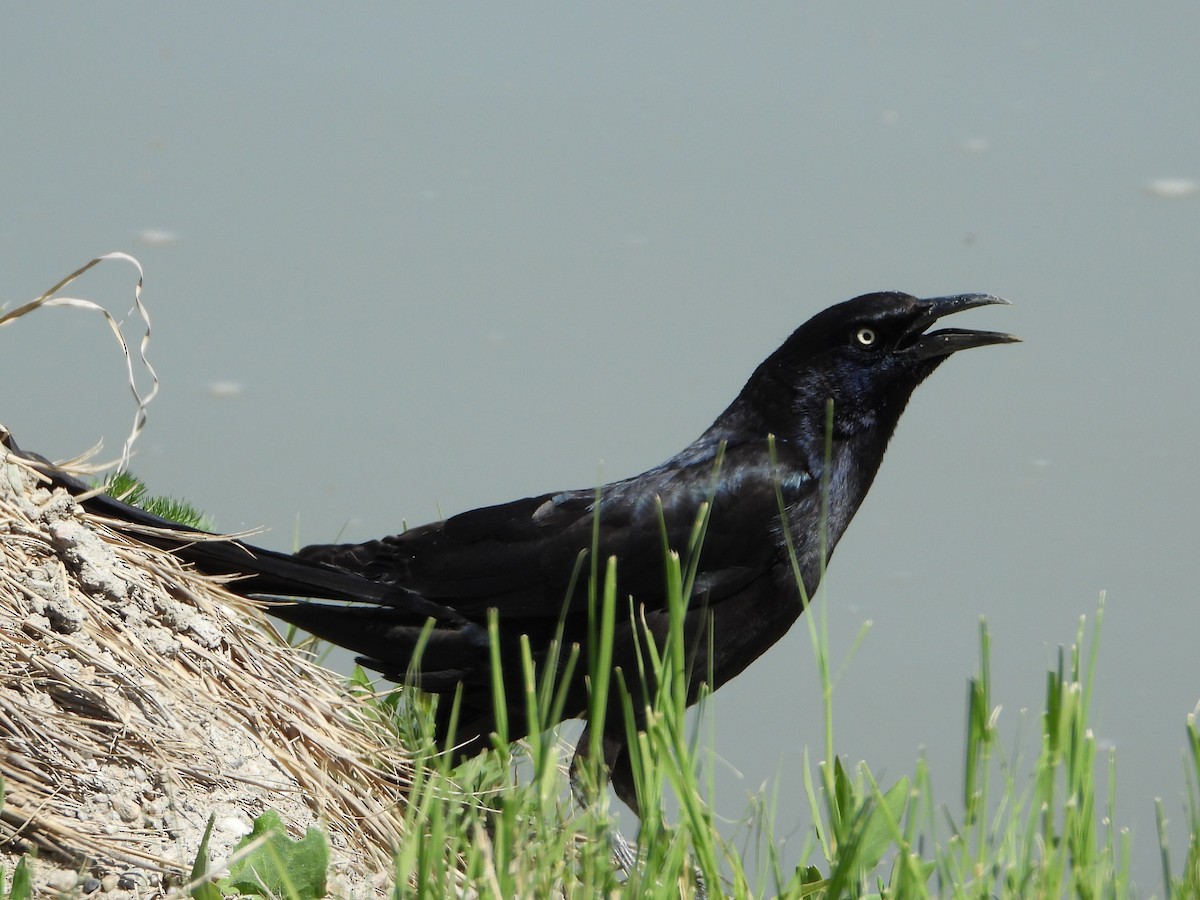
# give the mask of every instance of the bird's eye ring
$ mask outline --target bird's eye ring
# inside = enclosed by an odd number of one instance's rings
[[[876,332],[872,329],[868,327],[860,327],[854,332],[853,339],[855,344],[862,348],[869,348],[876,344],[878,337]]]

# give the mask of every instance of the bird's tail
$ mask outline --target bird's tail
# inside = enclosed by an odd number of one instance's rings
[[[61,487],[76,497],[86,511],[102,519],[108,527],[170,552],[207,575],[231,576],[225,587],[242,596],[273,600],[269,613],[320,638],[358,653],[361,664],[379,671],[386,678],[436,693],[452,693],[463,685],[463,721],[459,722],[460,754],[470,754],[487,746],[487,735],[493,726],[489,689],[471,675],[485,669],[490,654],[487,628],[410,590],[305,559],[177,523],[121,501],[89,485],[35,453],[21,450],[9,434],[0,429],[0,447],[33,466],[54,487]],[[438,731],[443,740],[449,726],[450,702],[439,706]]]
[[[227,587],[241,596],[311,598],[388,607],[411,623],[422,625],[431,617],[439,620],[453,613],[407,590],[288,554],[254,546],[244,541],[183,525],[123,502],[99,491],[37,454],[20,449],[9,433],[0,432],[0,445],[38,470],[49,482],[49,487],[62,487],[77,498],[85,510],[107,521],[114,530],[133,535],[148,544],[170,551],[205,574],[232,577]],[[282,605],[276,612],[287,621]]]

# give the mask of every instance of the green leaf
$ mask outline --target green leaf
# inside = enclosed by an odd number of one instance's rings
[[[190,881],[195,884],[190,893],[191,897],[195,900],[221,900],[221,892],[213,882],[206,878],[209,866],[209,854],[208,845],[216,816],[211,814],[209,819],[198,850],[190,875]]]
[[[9,894],[9,900],[30,900],[33,896],[30,870],[26,857],[22,857],[18,862],[13,872],[13,876]]]
[[[858,861],[863,871],[869,872],[877,866],[884,854],[894,843],[899,833],[899,823],[907,805],[909,793],[909,779],[902,778],[882,796],[882,801],[873,806],[863,827],[858,850]]]
[[[816,866],[805,866],[801,864],[796,870],[782,892],[781,896],[804,898],[816,895],[824,891],[827,885],[821,872]]]
[[[246,895],[281,896],[299,900],[314,900],[325,895],[329,857],[327,841],[319,830],[310,827],[303,839],[293,840],[289,838],[277,812],[269,810],[254,820],[253,830],[235,848],[234,852],[262,839],[261,845],[231,866],[229,877],[222,882],[225,889]]]
[[[836,811],[831,810],[832,827],[839,845],[845,842],[849,836],[849,825],[851,821],[851,817],[857,804],[855,788],[841,761],[840,757],[834,756],[833,761],[833,770],[834,796]]]

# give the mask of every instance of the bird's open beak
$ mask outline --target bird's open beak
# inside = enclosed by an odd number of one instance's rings
[[[981,306],[999,304],[1008,305],[1008,301],[988,294],[963,294],[959,295],[924,299],[919,302],[923,310],[909,331],[912,341],[904,350],[918,360],[947,356],[960,350],[987,345],[1016,342],[1020,339],[1010,334],[962,329],[941,329],[931,332],[924,331],[936,321],[950,314]]]

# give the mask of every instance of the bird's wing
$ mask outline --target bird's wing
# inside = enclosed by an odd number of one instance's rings
[[[697,587],[711,602],[737,590],[767,565],[775,549],[770,530],[778,519],[777,470],[770,465],[764,442],[729,447],[716,478],[715,453],[680,464],[677,459],[638,476],[594,489],[547,494],[474,510],[397,535],[358,545],[319,545],[300,550],[300,556],[403,588],[479,621],[489,608],[497,608],[503,618],[558,618],[570,594],[569,611],[580,609],[586,600],[594,545],[598,561],[617,556],[620,595],[634,595],[644,606],[660,605],[665,595],[664,546],[684,554],[703,503],[711,500],[712,512],[699,561]]]

